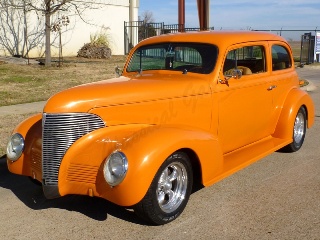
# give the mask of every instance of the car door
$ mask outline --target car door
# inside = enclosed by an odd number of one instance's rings
[[[225,58],[223,65],[221,69],[219,82],[215,90],[217,95],[218,103],[218,134],[222,147],[223,152],[226,153],[259,140],[271,134],[270,120],[272,101],[272,95],[269,89],[270,85],[268,81],[270,73],[267,71],[266,56],[267,43],[261,42],[235,45],[228,49]],[[237,79],[231,76],[234,72],[234,68],[240,70],[243,75]]]
[[[282,42],[270,41],[269,45],[271,54],[271,59],[270,57],[271,62],[270,66],[271,70],[270,85],[273,87],[272,92],[273,97],[272,108],[272,125],[275,127],[280,115],[283,104],[290,90],[298,85],[298,76],[294,68],[293,60],[288,46]]]

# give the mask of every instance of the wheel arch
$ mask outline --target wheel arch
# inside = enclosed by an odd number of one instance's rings
[[[143,198],[158,170],[165,160],[175,152],[181,151],[187,154],[191,162],[196,182],[195,186],[202,184],[206,186],[209,185],[210,181],[221,172],[223,163],[222,153],[218,138],[209,132],[199,129],[177,126],[158,125],[149,126],[145,125],[141,126],[126,126],[111,127],[97,130],[81,138],[70,147],[66,153],[60,167],[59,176],[59,191],[61,195],[72,194],[78,193],[81,189],[81,194],[86,194],[91,187],[95,196],[99,196],[119,205],[124,206],[133,206]],[[128,160],[128,170],[124,179],[120,184],[114,187],[110,187],[105,181],[103,175],[103,168],[105,161],[109,154],[115,151],[120,151],[124,153]],[[95,186],[74,182],[67,181],[70,167],[79,165],[84,166],[91,165],[97,170],[91,174],[95,179]]]
[[[137,132],[138,139],[133,136],[123,145],[119,147],[119,151],[123,151],[129,161],[127,176],[120,185],[113,188],[112,191],[120,193],[114,202],[120,205],[127,206],[133,205],[140,201],[146,193],[155,175],[165,160],[174,153],[179,151],[187,154],[191,162],[193,170],[194,180],[194,186],[209,185],[210,181],[221,172],[223,163],[222,151],[217,138],[210,133],[202,130],[189,128],[178,128],[178,126],[154,126],[149,129],[145,129],[143,134]]]
[[[300,89],[292,89],[289,93],[283,106],[273,135],[273,137],[287,139],[292,137],[292,130],[294,125],[294,121],[297,113],[301,107],[305,108],[306,112],[307,123],[307,127],[310,128],[314,125],[314,117],[315,113],[314,104],[310,96],[304,91]]]
[[[193,149],[189,148],[183,148],[176,151],[183,152],[188,155],[188,157],[191,163],[192,168],[193,172],[193,192],[194,192],[202,188],[203,187],[202,178],[202,172],[201,163],[199,157],[195,151]]]

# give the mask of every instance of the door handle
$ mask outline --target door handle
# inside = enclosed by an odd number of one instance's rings
[[[273,85],[269,86],[267,90],[270,91],[277,87],[276,85]]]

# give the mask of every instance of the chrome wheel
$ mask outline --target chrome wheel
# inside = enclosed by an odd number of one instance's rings
[[[282,149],[283,151],[290,152],[295,152],[299,150],[302,147],[304,140],[306,132],[307,118],[307,116],[306,111],[304,107],[300,107],[300,108],[296,116],[293,127],[293,136],[292,134],[293,141]]]
[[[134,206],[135,213],[142,218],[152,224],[159,225],[165,224],[174,220],[180,215],[186,206],[190,196],[192,188],[193,178],[192,164],[187,154],[183,152],[177,151],[168,157],[163,163],[155,175],[149,188],[146,194],[142,200]]]
[[[299,111],[296,117],[294,127],[294,135],[293,133],[294,142],[299,143],[300,143],[303,138],[305,134],[305,117],[303,113]]]
[[[186,172],[184,165],[178,162],[174,162],[164,169],[158,181],[157,196],[158,203],[162,211],[169,213],[176,210],[180,206],[183,201],[185,197],[188,184],[188,180]]]

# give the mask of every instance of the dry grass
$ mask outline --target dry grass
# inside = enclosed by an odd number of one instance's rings
[[[299,41],[290,41],[289,44],[291,47],[294,59],[296,60],[294,61],[299,61],[300,59],[301,46],[301,42]]]
[[[54,94],[64,89],[77,85],[101,80],[111,78],[115,76],[114,70],[116,66],[123,67],[125,60],[125,56],[114,56],[108,60],[92,60],[73,58],[67,60],[60,69],[56,66],[48,68],[38,65],[27,65],[5,64],[0,64],[0,106],[46,100]],[[28,114],[24,114],[4,115],[0,116],[0,157],[4,155],[8,139],[15,126],[28,117],[36,113],[30,113]]]
[[[46,100],[54,94],[64,89],[81,84],[97,81],[114,77],[115,76],[114,72],[115,66],[119,65],[121,68],[124,64],[125,60],[125,56],[114,56],[108,60],[91,60],[74,58],[72,59],[67,59],[67,63],[64,63],[62,67],[52,67],[48,68],[40,65],[27,65],[5,64],[0,64],[0,106],[39,101]]]

